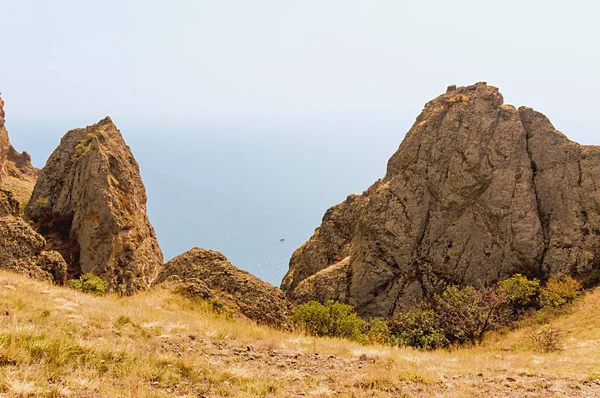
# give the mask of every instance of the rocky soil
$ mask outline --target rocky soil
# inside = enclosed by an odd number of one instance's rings
[[[414,397],[600,397],[600,372],[598,374],[600,290],[590,292],[572,307],[572,312],[550,320],[544,327],[560,330],[563,342],[561,351],[545,353],[532,346],[528,337],[539,325],[491,336],[480,346],[431,351],[375,345],[363,345],[347,340],[315,337],[258,326],[245,320],[233,320],[215,312],[204,302],[175,295],[168,286],[161,284],[137,295],[125,297],[114,295],[97,297],[38,282],[0,270],[0,338],[12,343],[0,344],[0,395],[7,398],[29,396],[86,397],[128,396],[151,397]]]
[[[394,366],[389,360],[370,352],[353,357],[328,355],[300,350],[286,350],[267,348],[256,348],[251,345],[243,347],[191,335],[179,335],[157,341],[161,349],[183,355],[204,355],[212,366],[223,369],[235,369],[241,375],[271,380],[285,390],[288,397],[314,396],[319,397],[407,397],[424,396],[439,397],[474,396],[523,398],[528,397],[600,397],[600,380],[581,381],[524,373],[506,372],[492,375],[476,374],[453,374],[449,371],[438,379],[427,380],[409,376],[388,381],[385,371]],[[194,386],[183,384],[171,390],[174,395],[193,392]]]
[[[294,253],[281,287],[296,302],[311,298],[343,300],[355,306],[361,315],[389,316],[434,293],[449,283],[478,285],[492,283],[517,273],[543,278],[556,273],[575,274],[583,278],[595,274],[600,266],[600,192],[595,183],[600,178],[600,148],[583,146],[570,141],[554,128],[545,116],[529,108],[506,105],[498,89],[482,82],[468,87],[449,87],[446,93],[427,103],[395,154],[389,160],[386,175],[360,195],[352,195],[344,202],[328,210],[315,234]]]

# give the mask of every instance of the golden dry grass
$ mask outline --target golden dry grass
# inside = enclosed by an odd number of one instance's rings
[[[340,339],[317,338],[260,327],[242,320],[231,320],[212,312],[210,305],[178,296],[166,288],[158,287],[132,297],[95,297],[28,279],[18,275],[0,271],[0,397],[280,397],[303,396],[326,397],[449,396],[593,396],[600,393],[600,292],[591,292],[574,305],[570,313],[551,320],[548,326],[533,326],[506,333],[490,335],[481,347],[425,352],[411,349],[380,346],[366,346]],[[536,352],[528,335],[541,327],[553,327],[563,335],[563,351],[546,354]]]

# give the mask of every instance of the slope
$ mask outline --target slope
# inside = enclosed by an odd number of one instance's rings
[[[571,314],[552,320],[550,326],[559,329],[563,335],[564,351],[543,355],[533,351],[527,337],[531,330],[525,329],[489,338],[482,346],[451,351],[422,352],[411,349],[361,345],[338,339],[315,338],[269,329],[214,313],[207,302],[187,300],[160,286],[131,297],[94,297],[6,272],[0,272],[0,397],[38,396],[43,397],[167,397],[282,397],[305,396],[329,397],[448,396],[509,396],[513,397],[562,396],[598,396],[600,392],[600,291],[592,292],[574,306]]]

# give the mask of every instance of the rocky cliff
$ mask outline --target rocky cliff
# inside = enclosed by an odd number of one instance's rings
[[[216,251],[194,248],[169,261],[157,279],[157,283],[168,281],[185,283],[189,291],[204,298],[214,297],[223,301],[239,313],[259,323],[284,328],[288,326],[287,316],[290,309],[290,304],[281,290],[232,265],[223,254]]]
[[[112,290],[125,294],[131,294],[150,286],[163,264],[163,257],[154,232],[146,213],[146,192],[140,176],[138,165],[120,133],[109,117],[94,125],[69,131],[64,137],[41,171],[29,203],[24,214],[47,240],[47,248],[59,251],[67,262],[70,277],[90,272],[100,276],[109,283]]]
[[[26,152],[18,153],[10,143],[8,133],[5,127],[5,113],[3,108],[4,102],[0,97],[0,188],[10,191],[13,193],[15,199],[19,202],[21,209],[23,209],[30,197],[38,175],[39,170],[33,167],[31,163],[31,156]]]
[[[518,273],[544,278],[553,273],[590,274],[600,266],[600,217],[600,148],[580,145],[570,141],[553,127],[547,118],[529,108],[505,105],[497,88],[479,83],[468,87],[450,86],[446,93],[427,103],[395,154],[389,160],[386,175],[361,195],[352,195],[344,202],[328,210],[315,234],[293,254],[281,287],[293,301],[336,299],[355,305],[361,315],[389,316],[449,284],[489,284]]]
[[[5,121],[4,102],[0,96],[0,181],[1,183],[7,173],[7,163],[8,153],[10,145],[9,139],[7,131],[5,127]]]

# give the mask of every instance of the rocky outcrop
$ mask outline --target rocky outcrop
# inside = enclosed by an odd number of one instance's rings
[[[169,261],[157,279],[157,283],[168,281],[178,281],[187,285],[186,289],[203,298],[216,297],[223,301],[230,306],[237,312],[259,323],[284,328],[288,327],[287,318],[290,305],[281,290],[232,265],[223,254],[215,251],[194,248]]]
[[[0,96],[0,183],[7,174],[7,164],[8,152],[10,147],[10,143],[7,131],[5,127],[5,121],[4,102]]]
[[[38,176],[39,170],[32,166],[31,161],[31,156],[26,152],[18,153],[10,143],[8,134],[5,125],[5,114],[3,108],[4,102],[0,97],[0,189],[4,189],[12,192],[16,200],[17,198],[22,210],[28,202]]]
[[[46,244],[45,239],[31,228],[20,216],[19,204],[10,191],[0,190],[0,269],[5,269],[24,274],[39,280],[51,281],[63,285],[66,280],[67,265],[59,253],[51,251],[43,251]]]
[[[528,108],[517,108],[504,104],[498,89],[482,83],[466,87],[449,87],[446,93],[428,103],[389,162],[386,175],[361,195],[352,195],[344,202],[328,210],[315,234],[293,254],[281,287],[292,301],[304,301],[310,298],[342,300],[355,306],[362,316],[389,316],[450,284],[489,284],[518,273],[544,278],[558,272],[581,274],[591,272],[600,265],[600,188],[596,188],[596,181],[600,181],[600,148],[582,146],[572,142],[554,128],[544,116]]]
[[[520,107],[519,112],[522,123],[527,134],[528,152],[531,158],[531,166],[534,176],[533,181],[538,213],[542,228],[544,244],[538,262],[544,272],[549,274],[568,273],[575,275],[584,275],[600,268],[600,185],[600,146],[583,146],[571,141],[564,135],[555,129],[546,117],[530,108]]]
[[[154,232],[146,213],[146,192],[140,176],[138,165],[120,133],[109,117],[94,125],[69,131],[64,137],[41,171],[30,201],[25,210],[25,216],[34,223],[35,227],[47,239],[47,248],[60,252],[67,262],[70,276],[91,272],[108,281],[112,290],[124,294],[130,294],[147,288],[151,285],[163,264],[163,257]]]

